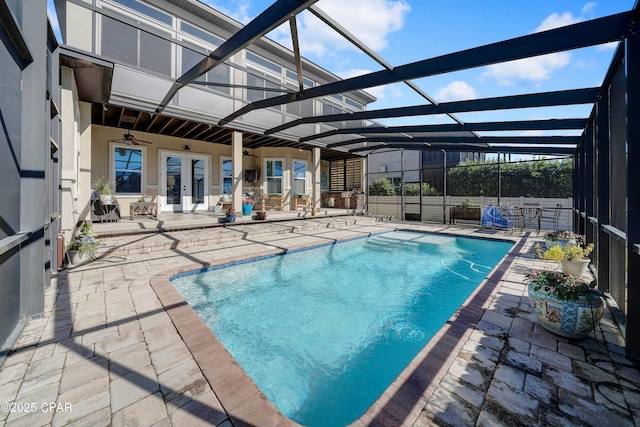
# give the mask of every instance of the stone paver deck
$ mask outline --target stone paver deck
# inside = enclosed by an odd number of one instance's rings
[[[14,403],[0,407],[0,423],[9,426],[75,425],[154,426],[238,425],[272,426],[296,425],[275,410],[166,280],[171,273],[399,228],[490,237],[486,231],[463,227],[379,222],[363,216],[336,220],[325,219],[186,231],[140,236],[118,236],[106,240],[99,260],[58,273],[45,293],[46,305],[43,317],[29,319],[0,368],[0,403]],[[624,341],[608,310],[593,337],[574,341],[551,334],[539,326],[531,312],[523,279],[527,270],[544,266],[544,262],[533,258],[535,238],[516,238],[515,248],[426,346],[355,425],[416,426],[448,425],[511,426],[517,425],[608,426],[640,425],[640,373],[624,355]]]

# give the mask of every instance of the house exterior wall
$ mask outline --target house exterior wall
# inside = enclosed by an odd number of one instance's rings
[[[218,45],[241,28],[238,23],[210,8],[195,9],[190,5],[190,11],[183,9],[185,2],[174,0],[150,2],[140,10],[127,10],[122,3],[103,1],[94,6],[58,0],[56,4],[61,21],[62,34],[68,46],[96,56],[101,61],[113,62],[113,73],[108,102],[146,111],[155,109],[176,79],[186,71],[185,62],[209,54]],[[153,142],[142,146],[144,161],[140,193],[116,194],[121,217],[128,215],[130,203],[139,201],[142,193],[150,193],[159,204],[159,212],[172,210],[164,202],[161,159],[162,153],[184,153],[204,155],[208,160],[208,206],[211,211],[222,195],[221,166],[223,158],[233,158],[236,163],[241,159],[242,167],[233,182],[242,182],[240,195],[251,189],[259,197],[266,189],[265,171],[266,159],[281,159],[283,163],[282,189],[285,209],[291,208],[292,198],[293,165],[295,160],[306,161],[306,193],[313,194],[313,167],[311,150],[300,150],[283,147],[253,149],[250,156],[242,156],[243,149],[232,152],[231,141],[215,144],[137,131],[131,131],[138,139]],[[90,115],[90,109],[81,110],[75,86],[71,72],[64,78],[65,110],[72,123],[65,125],[65,143],[76,158],[65,161],[65,184],[73,190],[75,217],[64,224],[68,239],[77,223],[91,218],[91,181],[105,176],[115,183],[113,156],[114,142],[128,130],[94,125],[87,129],[80,123]],[[267,88],[274,81],[295,89],[297,85],[295,57],[291,51],[271,41],[261,40],[232,56],[230,60],[242,69],[230,68],[228,83],[255,87],[263,76]],[[192,85],[182,88],[167,106],[164,113],[212,124],[261,95],[259,91],[242,88],[210,88]],[[337,96],[305,101],[296,115],[296,105],[260,110],[248,114],[230,124],[239,132],[252,131],[258,132],[304,115],[304,108],[310,108],[319,115],[328,108],[338,111],[362,111],[374,98],[364,92],[356,92],[348,98]],[[313,85],[336,81],[338,77],[312,63],[304,61],[304,84]],[[145,49],[134,45],[143,41],[160,50],[154,52],[161,57],[171,49],[167,61],[155,61],[144,56]],[[243,182],[243,170],[259,169],[261,182],[254,184]],[[109,32],[108,28],[119,28],[135,35],[125,40],[118,32]],[[287,131],[293,139],[301,129]],[[214,79],[209,73],[201,78]],[[80,165],[81,159],[91,159]]]

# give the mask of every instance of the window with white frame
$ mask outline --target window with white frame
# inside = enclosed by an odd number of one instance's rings
[[[222,194],[232,194],[233,190],[233,166],[231,158],[222,158],[221,163],[221,176]]]
[[[115,184],[115,194],[139,194],[143,192],[144,162],[145,149],[142,147],[134,147],[126,145],[112,144],[112,167]]]
[[[307,177],[307,162],[300,160],[293,160],[293,194],[296,195],[307,194],[307,183],[306,185]]]
[[[283,160],[275,159],[266,159],[266,192],[269,194],[277,194],[281,195],[283,188],[282,184],[283,174]]]

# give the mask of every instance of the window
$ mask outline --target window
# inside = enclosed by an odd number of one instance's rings
[[[313,99],[308,99],[306,100],[293,102],[285,105],[286,111],[287,113],[301,117],[308,117],[313,116]],[[287,87],[297,92],[298,88],[297,83],[287,82]],[[305,88],[307,87],[305,83]]]
[[[227,158],[223,158],[222,161],[221,174],[222,172],[222,194],[232,194],[233,186],[233,173],[232,160]]]
[[[211,70],[199,77],[197,81],[201,81],[213,83],[229,84],[231,80],[231,67],[228,65],[223,63],[218,65]],[[204,58],[205,56],[194,50],[185,47],[181,47],[182,57],[182,65],[181,74],[185,73]],[[231,89],[232,88],[212,85],[207,85],[208,88],[228,94],[231,94]]]
[[[224,40],[218,37],[196,27],[185,22],[180,22],[180,29],[184,32],[188,34],[192,35],[206,42],[210,42],[213,46],[217,47],[223,44]]]
[[[303,194],[307,194],[306,176],[307,166],[307,162],[303,161],[293,160],[293,194],[296,195]]]
[[[247,86],[258,87],[273,89],[280,89],[280,86],[265,79],[261,77],[251,74],[247,74]],[[261,90],[251,89],[247,89],[247,100],[251,102],[262,100],[274,96],[274,92]]]
[[[256,64],[276,73],[281,77],[284,69],[279,65],[265,59],[248,51],[246,53],[246,59]]]
[[[132,148],[129,146],[114,144],[112,149],[113,157],[113,173],[115,180],[115,194],[142,194],[143,166],[144,148]]]
[[[171,56],[171,42],[106,16],[102,16],[101,35],[101,55],[131,65],[157,72],[170,77],[172,60]],[[116,12],[112,13],[117,16]]]
[[[272,194],[282,194],[283,160],[266,160],[266,167],[267,193]]]
[[[162,12],[158,10],[147,5],[141,3],[135,0],[114,0],[115,2],[120,4],[131,9],[165,24],[171,26],[173,22],[172,16]]]

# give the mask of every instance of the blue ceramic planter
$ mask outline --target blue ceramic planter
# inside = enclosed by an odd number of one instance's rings
[[[242,204],[242,215],[245,216],[250,216],[253,208],[253,204]]]
[[[560,300],[541,291],[535,291],[532,285],[528,285],[528,293],[531,306],[540,323],[545,329],[562,336],[570,338],[582,338],[589,334],[599,322],[603,314],[604,306],[601,297],[593,298],[581,297],[577,300]]]
[[[227,214],[226,219],[226,220],[228,223],[232,223],[235,222],[236,216],[236,214],[234,213],[232,214]]]

